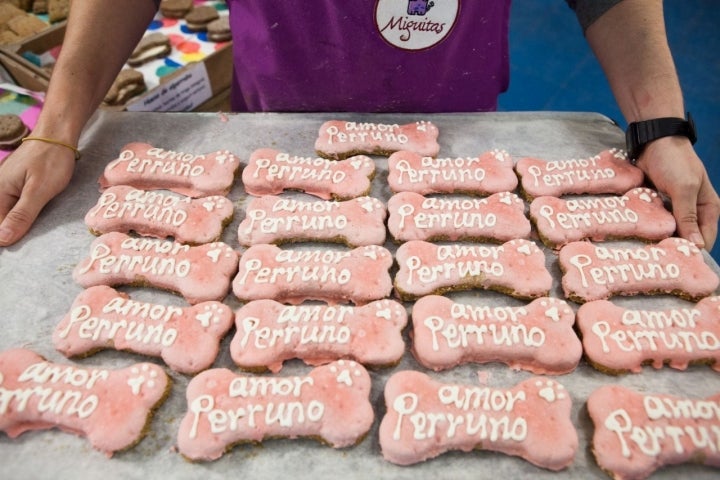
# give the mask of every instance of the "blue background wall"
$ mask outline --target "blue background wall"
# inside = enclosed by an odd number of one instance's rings
[[[513,0],[511,13],[510,42],[511,78],[509,90],[499,98],[499,110],[510,111],[539,110],[579,111],[599,112],[613,119],[624,129],[626,124],[616,104],[603,73],[584,39],[574,13],[563,0]],[[716,190],[720,190],[720,163],[717,158],[720,151],[720,0],[665,0],[665,17],[669,40],[683,88],[686,106],[695,119],[699,137],[695,147],[707,167]],[[715,260],[720,262],[720,241],[711,252]]]

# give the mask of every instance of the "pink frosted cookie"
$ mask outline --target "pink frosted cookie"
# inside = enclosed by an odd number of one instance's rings
[[[248,206],[245,219],[240,223],[238,230],[239,243],[246,246],[262,243],[270,243],[279,244],[306,241],[319,241],[343,243],[351,247],[369,245],[383,245],[386,237],[385,219],[387,215],[386,207],[380,200],[370,197],[362,197],[341,202],[320,200],[314,201],[302,201],[269,195],[253,199]]]
[[[709,363],[714,370],[720,372],[720,296],[706,297],[693,306],[674,308],[663,310],[627,309],[617,306],[606,300],[599,300],[583,304],[577,311],[577,323],[581,333],[585,353],[591,364],[600,370],[609,373],[641,372],[643,365],[650,363],[656,369],[662,368],[664,364],[679,370],[684,370],[692,363]]]
[[[650,241],[659,241],[670,236],[675,232],[676,224],[674,217],[665,207],[657,192],[647,188],[640,187],[631,190],[622,196],[611,196],[565,199],[549,196],[539,197],[532,201],[530,208],[530,216],[537,228],[541,239],[548,247],[558,248],[572,241],[589,240],[599,241],[617,239],[638,239]]]
[[[130,143],[123,148],[118,158],[108,164],[99,180],[102,189],[116,185],[126,185],[142,189],[166,189],[192,197],[198,197],[216,195],[225,195],[230,191],[235,176],[240,167],[240,160],[227,150],[223,150],[203,155],[198,155],[161,149],[145,143]]]
[[[110,348],[129,351],[160,358],[174,370],[183,373],[194,374],[211,366],[218,354],[220,341],[233,325],[233,314],[230,308],[219,302],[211,301],[184,308],[134,301],[127,295],[106,286],[95,286],[85,290],[77,296],[70,310],[57,325],[53,335],[53,343],[56,349],[67,356],[79,356],[88,355],[102,349]]]
[[[424,195],[434,193],[463,193],[481,195],[511,191],[517,187],[518,179],[513,169],[513,160],[507,152],[500,150],[491,150],[476,157],[434,158],[407,151],[400,151],[391,155],[388,160],[389,175],[388,182],[393,192],[412,192]]]
[[[697,399],[661,394],[642,394],[618,385],[607,385],[599,388],[590,394],[587,403],[588,412],[595,427],[592,442],[592,449],[599,467],[615,479],[644,479],[663,466],[694,462],[720,468],[720,450],[717,445],[720,428],[720,393],[704,399]]]
[[[524,194],[530,199],[541,196],[554,196],[558,197],[567,194],[622,194],[635,187],[642,185],[644,178],[643,172],[638,168],[630,164],[624,151],[616,149],[609,149],[601,152],[597,155],[587,158],[551,161],[528,157],[520,159],[515,166],[517,172],[521,179],[521,186]]]
[[[507,242],[499,246],[471,245],[438,245],[422,241],[410,241],[400,246],[395,255],[400,268],[395,278],[396,293],[403,300],[413,300],[425,295],[477,288],[499,291],[517,298],[531,299],[547,296],[552,285],[552,278],[545,265],[545,256],[535,243],[528,240],[519,239]]]
[[[263,148],[254,151],[242,175],[242,179],[246,192],[254,196],[275,195],[288,190],[301,191],[325,199],[345,200],[367,195],[371,187],[371,181],[375,174],[375,163],[371,158],[361,155],[352,157],[342,161],[335,161],[319,158],[293,156],[273,149]]]
[[[439,151],[439,145],[437,139],[439,133],[437,128],[432,122],[420,121],[403,125],[341,121],[335,120],[326,122],[320,127],[315,146],[316,153],[324,158],[341,159],[359,154],[376,155],[388,155],[399,150],[409,150],[425,156],[436,157]]]
[[[93,233],[97,235],[114,231],[125,233],[135,232],[139,234],[159,238],[173,237],[177,241],[183,243],[198,244],[216,241],[220,238],[223,229],[232,219],[234,210],[232,202],[223,196],[212,196],[195,199],[189,197],[154,191],[139,190],[129,186],[114,186],[104,191],[97,203],[85,216],[85,223]]]
[[[113,286],[127,284],[139,286],[147,285],[179,293],[191,304],[212,300],[221,301],[230,290],[230,280],[237,270],[238,262],[238,254],[222,241],[193,247],[175,242],[163,240],[131,237],[125,234],[114,232],[100,236],[92,243],[90,255],[79,263],[73,271],[73,279],[80,285],[86,288],[98,285]]]
[[[418,463],[452,450],[469,451],[473,449],[491,450],[520,457],[540,467],[558,471],[572,464],[578,445],[577,433],[571,421],[571,398],[561,384],[553,380],[538,377],[530,378],[509,389],[496,389],[491,387],[441,383],[423,373],[415,371],[401,371],[393,375],[386,384],[384,393],[387,412],[380,423],[379,440],[383,456],[386,460],[401,465]]]
[[[411,192],[402,192],[392,196],[388,202],[388,229],[395,240],[399,242],[414,240],[439,241],[450,241],[463,240],[505,242],[513,239],[530,237],[531,225],[524,212],[525,204],[516,194],[508,192],[498,193],[486,198],[427,197]]]
[[[86,437],[94,448],[110,456],[115,452],[131,448],[141,440],[145,434],[154,411],[164,399],[170,388],[170,379],[161,367],[150,363],[139,363],[123,369],[113,370],[50,363],[32,351],[24,349],[12,349],[0,353],[0,429],[13,439],[27,431],[57,428],[64,431]]]
[[[236,364],[244,369],[280,371],[283,361],[294,358],[302,358],[307,364],[316,365],[343,358],[354,360],[367,366],[384,367],[396,364],[403,355],[405,348],[402,331],[407,322],[407,314],[403,305],[391,300],[378,300],[361,307],[318,305],[307,304],[296,306],[284,305],[272,300],[256,300],[248,303],[236,312],[236,322],[237,332],[230,346],[231,355]]]
[[[672,294],[688,300],[698,300],[713,293],[718,287],[720,280],[715,272],[706,264],[701,250],[685,239],[670,237],[656,244],[637,247],[615,247],[595,245],[589,242],[572,242],[563,247],[559,253],[559,264],[563,273],[562,285],[566,298],[581,303],[594,300],[606,299],[614,295],[657,294]]]
[[[573,329],[575,314],[564,301],[548,297],[537,299],[524,307],[477,305],[456,303],[446,297],[431,295],[419,299],[412,308],[413,338],[412,350],[415,356],[423,366],[439,371],[470,362],[488,363],[499,360],[514,369],[522,369],[538,374],[564,374],[573,371],[578,364],[582,355],[582,346]]]
[[[275,376],[239,376],[227,369],[214,369],[203,372],[192,379],[187,388],[186,394],[188,410],[181,423],[178,435],[178,449],[183,456],[194,461],[216,460],[234,445],[245,442],[260,442],[269,438],[286,438],[311,437],[337,448],[348,447],[359,443],[369,430],[374,420],[374,414],[369,399],[371,380],[369,374],[361,365],[351,361],[340,360],[314,369],[306,376],[279,377]]]
[[[265,299],[273,299],[283,303],[299,304],[306,300],[320,300],[333,304],[341,302],[350,302],[359,305],[387,297],[391,292],[393,284],[388,271],[393,262],[391,253],[383,247],[374,245],[355,248],[350,251],[329,250],[325,248],[317,248],[301,250],[283,250],[274,245],[263,244],[250,247],[241,257],[238,273],[233,282],[233,292],[242,301]]]

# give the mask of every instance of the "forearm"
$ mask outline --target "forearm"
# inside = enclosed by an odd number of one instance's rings
[[[62,49],[52,75],[43,109],[34,131],[34,135],[54,138],[72,144],[76,144],[83,127],[99,105],[113,81],[146,29],[156,10],[153,0],[94,0],[73,2]]]
[[[662,117],[685,117],[685,112],[681,90],[675,67],[667,41],[661,0],[624,0],[609,10],[589,27],[586,32],[587,39],[606,75],[617,102],[627,122]]]

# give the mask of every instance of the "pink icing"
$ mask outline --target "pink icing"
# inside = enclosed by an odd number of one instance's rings
[[[419,299],[414,305],[412,312],[413,334],[413,354],[423,366],[436,370],[448,369],[469,362],[484,363],[498,361],[508,364],[511,368],[527,370],[537,374],[564,374],[573,371],[579,363],[582,353],[582,345],[573,330],[575,314],[563,300],[546,297],[534,300],[525,307],[474,305],[456,303],[446,297],[431,295]]]
[[[80,356],[107,348],[130,351],[156,357],[161,357],[166,364],[178,372],[192,374],[210,367],[219,353],[219,342],[233,325],[233,314],[230,308],[220,302],[212,301],[185,308],[134,301],[127,295],[106,286],[95,286],[85,290],[77,296],[69,311],[57,325],[53,334],[53,343],[56,349],[67,356]]]
[[[86,288],[98,285],[112,286],[126,284],[142,285],[147,284],[160,288],[180,293],[191,304],[212,300],[221,301],[230,290],[230,279],[237,271],[238,253],[222,242],[211,243],[193,247],[170,241],[155,239],[131,237],[125,234],[115,232],[102,235],[92,243],[89,256],[80,262],[73,271],[73,279],[80,285]]]
[[[498,290],[515,297],[532,299],[547,296],[552,285],[552,278],[545,265],[545,256],[534,242],[522,239],[507,242],[499,246],[474,245],[470,244],[438,245],[422,241],[410,241],[400,246],[395,255],[400,268],[395,278],[395,287],[400,298],[407,300],[414,299],[443,290],[465,290],[475,288]]]
[[[469,451],[478,448],[518,456],[538,466],[552,470],[560,470],[572,464],[578,445],[577,433],[571,421],[571,398],[562,385],[556,381],[539,377],[530,378],[509,389],[496,389],[491,387],[441,383],[418,371],[401,371],[390,377],[385,388],[385,400],[387,411],[380,425],[379,438],[383,456],[388,461],[402,465],[409,465],[429,459],[451,450]]]
[[[234,209],[231,201],[224,196],[210,196],[197,199],[160,192],[141,190],[126,186],[114,186],[104,191],[97,203],[85,216],[85,223],[92,231],[100,234],[115,231],[126,233],[133,231],[139,234],[159,238],[174,237],[176,241],[183,243],[197,244],[215,241],[220,237],[224,226],[232,219]]]
[[[644,479],[663,466],[692,462],[720,468],[720,450],[717,446],[720,441],[720,393],[703,399],[697,399],[661,394],[642,394],[618,385],[607,385],[599,388],[590,394],[587,403],[588,411],[595,426],[592,442],[593,450],[598,465],[615,478]]]
[[[371,381],[368,373],[361,365],[351,361],[341,360],[312,370],[308,375],[290,377],[237,375],[227,369],[214,369],[203,372],[192,379],[187,388],[186,394],[188,410],[181,423],[178,435],[179,453],[192,460],[215,460],[236,443],[252,441],[257,442],[274,437],[294,438],[301,437],[318,438],[335,448],[347,447],[358,443],[369,430],[374,420],[374,414],[369,399]]]
[[[269,195],[253,199],[248,206],[245,219],[239,224],[238,237],[241,245],[250,245],[264,243],[273,243],[278,244],[309,240],[342,242],[350,246],[381,245],[385,242],[386,235],[385,220],[387,213],[386,207],[380,200],[370,197],[362,197],[341,202],[331,201],[302,201]]]
[[[633,295],[639,293],[655,294],[660,293],[674,294],[697,300],[713,293],[720,282],[716,273],[705,263],[702,252],[693,244],[684,239],[672,237],[652,245],[637,247],[615,247],[595,245],[589,242],[572,242],[563,247],[559,253],[559,262],[563,272],[562,285],[567,298],[581,302],[606,299],[614,295]]]
[[[410,151],[400,151],[391,155],[388,160],[389,175],[388,182],[393,192],[413,192],[424,195],[432,193],[466,193],[483,195],[511,191],[517,187],[518,180],[513,168],[513,160],[507,152],[500,150],[492,150],[475,157],[440,158],[436,159],[429,156],[423,156]]]
[[[257,300],[248,303],[236,312],[236,321],[237,332],[230,346],[231,357],[239,367],[250,369],[267,368],[276,373],[282,368],[283,361],[299,357],[309,364],[317,365],[342,358],[354,360],[365,365],[386,366],[399,362],[406,347],[401,333],[407,322],[407,313],[402,305],[391,300],[378,300],[361,307],[316,305],[287,306],[272,300]]]
[[[0,430],[5,431],[11,439],[27,431],[57,428],[64,431],[86,437],[94,448],[110,456],[116,451],[128,449],[140,441],[154,409],[162,402],[169,387],[169,378],[162,368],[150,363],[138,363],[126,368],[117,370],[50,363],[32,351],[24,349],[12,349],[0,353]]]
[[[530,215],[540,234],[541,239],[550,247],[558,248],[570,242],[588,239],[598,241],[609,239],[628,239],[633,238],[654,241],[659,241],[672,235],[676,227],[675,219],[665,207],[657,192],[647,188],[636,188],[628,191],[625,195],[570,199],[565,199],[549,196],[539,197],[532,201],[530,208]]]
[[[355,156],[342,161],[334,161],[318,158],[293,156],[273,149],[262,148],[254,151],[242,175],[242,179],[246,192],[254,196],[275,195],[287,190],[298,190],[325,199],[345,200],[368,194],[375,171],[375,164],[371,158],[361,155]]]
[[[101,188],[117,185],[126,185],[142,189],[167,189],[192,197],[196,197],[227,194],[231,189],[235,175],[240,167],[240,160],[227,150],[219,151],[203,155],[199,155],[162,149],[145,143],[130,143],[123,148],[118,158],[108,164],[99,180]]]
[[[265,299],[273,299],[283,303],[299,304],[306,300],[319,300],[331,303],[350,302],[359,305],[387,297],[392,289],[392,282],[388,271],[393,261],[391,253],[383,247],[374,245],[356,248],[350,251],[329,250],[325,248],[315,248],[304,250],[283,250],[273,245],[262,244],[251,247],[241,256],[239,270],[233,282],[233,292],[242,301]]]
[[[524,212],[525,204],[516,194],[508,192],[498,193],[486,198],[427,197],[411,192],[402,192],[392,196],[388,202],[388,229],[396,241],[424,240],[428,241],[439,240],[483,240],[503,242],[519,238],[528,238],[531,231],[531,225]]]
[[[432,122],[420,121],[403,125],[374,123],[352,122],[334,120],[323,123],[319,129],[318,137],[315,143],[315,149],[318,155],[328,158],[340,159],[358,153],[385,155],[400,150],[409,150],[425,156],[436,157],[439,151],[439,145],[437,139],[439,132],[437,128]]]
[[[643,365],[649,362],[658,369],[667,364],[674,369],[685,370],[691,362],[710,362],[713,369],[720,372],[720,296],[706,297],[693,306],[672,308],[663,310],[627,309],[617,306],[606,300],[599,300],[582,304],[577,313],[577,322],[582,335],[585,354],[595,364],[615,372],[641,372]]]
[[[520,159],[515,166],[517,172],[521,179],[521,186],[526,195],[530,198],[542,196],[554,196],[558,197],[567,194],[622,194],[633,188],[641,185],[645,177],[640,169],[630,164],[624,151],[615,149],[609,149],[589,158],[549,161],[529,157]]]

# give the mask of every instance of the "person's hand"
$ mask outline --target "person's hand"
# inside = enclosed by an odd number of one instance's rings
[[[26,234],[44,206],[67,186],[71,178],[75,164],[75,156],[73,151],[64,147],[37,141],[29,141],[24,143],[0,164],[0,247],[10,245],[16,242]]]
[[[711,250],[716,240],[720,215],[720,200],[711,183],[704,165],[687,139],[682,137],[666,137],[654,141],[647,145],[637,163],[658,190],[667,195],[671,200],[673,214],[677,223],[677,234],[701,248]]]

